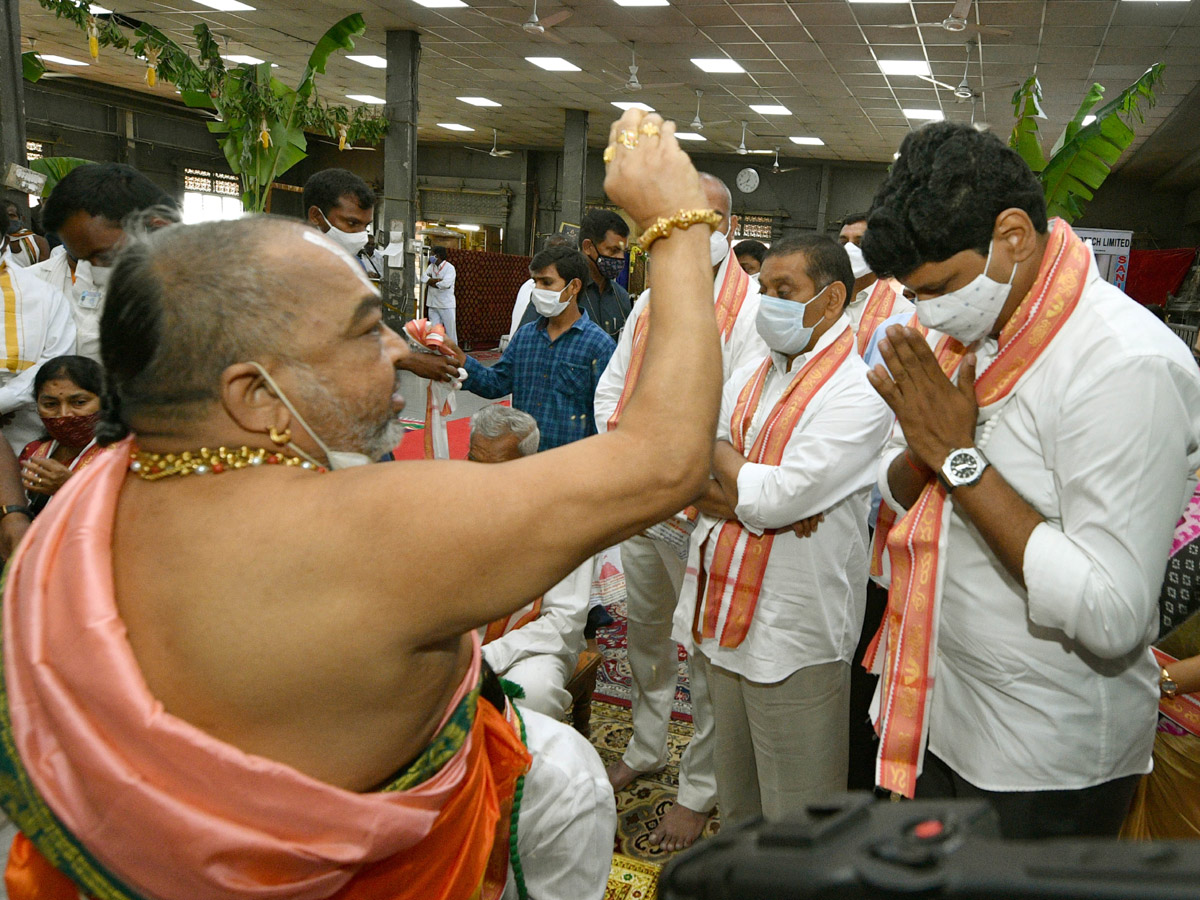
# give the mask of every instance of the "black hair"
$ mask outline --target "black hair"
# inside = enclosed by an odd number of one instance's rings
[[[553,265],[559,276],[567,283],[577,279],[585,286],[589,283],[590,274],[586,258],[580,251],[568,246],[551,246],[534,255],[529,267],[530,274],[539,272]]]
[[[580,248],[584,240],[590,240],[596,248],[603,242],[610,230],[622,238],[629,236],[629,228],[624,219],[614,211],[601,208],[594,208],[588,210],[583,217],[580,229]]]
[[[361,209],[371,209],[376,205],[377,199],[376,195],[362,178],[347,170],[339,168],[332,168],[320,171],[311,176],[304,184],[302,199],[304,217],[308,216],[308,212],[314,205],[326,216],[347,195],[352,196]]]
[[[855,280],[850,260],[844,248],[829,236],[820,234],[800,234],[775,242],[767,251],[765,259],[801,253],[805,258],[805,273],[814,284],[818,292],[834,282],[842,282],[846,290],[842,308],[854,295],[853,287]]]
[[[80,211],[119,223],[131,214],[150,207],[161,206],[177,209],[176,203],[169,194],[136,169],[128,165],[116,163],[84,164],[68,172],[57,184],[44,204],[42,226],[46,231],[57,232],[69,217]]]
[[[978,131],[971,125],[942,122],[928,125],[904,138],[899,155],[873,201],[862,246],[864,258],[879,277],[904,277],[927,262],[939,262],[968,249],[987,254],[998,214],[1011,207],[1025,210],[1039,234],[1047,231],[1045,196],[1041,183],[1021,157],[992,134]]]
[[[855,224],[859,222],[866,222],[868,218],[868,214],[865,212],[847,214],[839,223],[839,231],[849,225]]]
[[[759,241],[751,239],[739,241],[733,248],[734,255],[737,257],[748,255],[759,261],[760,266],[766,255],[768,250],[766,245]]]
[[[436,256],[442,261],[447,260],[448,250],[445,246],[439,245],[434,245],[430,251],[431,255]]]
[[[77,355],[65,355],[53,358],[42,365],[34,377],[33,386],[33,395],[35,402],[45,384],[49,381],[65,377],[82,389],[101,397],[104,392],[104,373],[101,365],[91,358]]]

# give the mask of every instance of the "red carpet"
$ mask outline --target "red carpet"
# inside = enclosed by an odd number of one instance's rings
[[[470,436],[470,421],[468,417],[448,422],[447,430],[449,449],[451,459],[466,459],[469,450]],[[424,427],[419,427],[406,433],[394,453],[396,460],[419,460],[424,458]]]

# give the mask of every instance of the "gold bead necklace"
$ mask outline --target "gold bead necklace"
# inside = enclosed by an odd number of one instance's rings
[[[296,456],[245,446],[236,448],[219,447],[215,449],[206,448],[178,453],[159,454],[140,450],[135,447],[131,452],[129,470],[143,480],[154,481],[173,476],[216,474],[236,469],[254,468],[265,465],[281,465],[325,473],[328,469]]]

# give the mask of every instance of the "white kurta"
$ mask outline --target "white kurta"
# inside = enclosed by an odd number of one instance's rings
[[[69,302],[66,297],[26,269],[8,266],[9,253],[0,258],[0,270],[9,274],[13,290],[3,292],[3,314],[0,318],[1,346],[5,348],[5,362],[0,368],[0,415],[14,414],[14,419],[2,429],[14,451],[19,454],[26,444],[44,434],[33,394],[33,381],[41,365],[49,359],[74,353],[76,333]]]
[[[100,323],[103,311],[104,291],[94,284],[91,277],[92,266],[86,261],[78,261],[73,275],[64,249],[56,248],[49,259],[28,269],[68,298],[76,330],[76,340],[75,353],[100,362]]]
[[[426,308],[452,309],[456,307],[454,288],[456,280],[456,271],[454,266],[447,261],[438,265],[431,261],[421,279],[424,284],[434,279],[439,282],[439,287],[427,286],[426,303]]]
[[[608,422],[617,407],[625,382],[631,359],[635,324],[649,300],[651,290],[647,289],[637,298],[618,341],[616,349],[598,383],[594,401],[594,412],[597,428],[600,433],[607,431]],[[751,278],[745,297],[730,335],[722,344],[723,381],[739,368],[752,360],[759,360],[769,351],[757,332],[756,319],[759,302],[758,282]],[[714,305],[719,296],[732,253],[722,263],[716,273],[713,290]]]
[[[1024,553],[1025,590],[1010,576],[975,527],[956,510],[951,513],[937,652],[938,666],[931,699],[928,748],[974,786],[995,791],[1078,789],[1150,770],[1158,696],[1158,668],[1146,646],[1156,635],[1158,599],[1175,524],[1190,493],[1190,477],[1200,464],[1200,375],[1186,345],[1137,303],[1100,278],[1093,259],[1084,292],[1073,315],[1001,408],[989,439],[978,429],[976,441],[996,470],[1046,521],[1033,531]],[[887,487],[886,468],[904,446],[898,427],[879,469],[881,491],[891,507],[899,508]],[[979,348],[979,374],[997,351],[990,338]]]
[[[867,367],[853,351],[808,404],[787,443],[781,466],[748,463],[739,471],[737,515],[747,530],[757,535],[824,512],[825,519],[811,537],[801,539],[788,529],[775,534],[752,624],[743,642],[736,648],[720,647],[717,639],[704,640],[698,647],[715,665],[759,683],[775,683],[808,666],[837,661],[850,662],[863,626],[868,555],[866,516],[878,459],[893,424],[892,413],[866,379]],[[747,435],[747,448],[755,441],[772,408],[811,356],[833,343],[851,325],[845,316],[787,370],[787,358],[771,352],[772,364]],[[722,520],[702,516],[693,537],[691,555],[674,623],[676,638],[691,633],[697,601],[697,566],[703,546],[705,568],[710,571]],[[741,392],[762,361],[761,357],[736,372],[725,385],[717,439],[729,440],[731,415]],[[725,625],[727,603],[717,623],[718,638]]]

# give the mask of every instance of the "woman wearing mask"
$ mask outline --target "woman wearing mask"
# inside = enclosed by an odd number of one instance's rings
[[[34,380],[34,398],[47,435],[28,444],[20,455],[23,485],[30,499],[29,508],[35,516],[72,475],[91,462],[103,450],[95,444],[94,429],[99,417],[103,377],[102,367],[90,358],[72,355],[56,357],[42,366]]]

